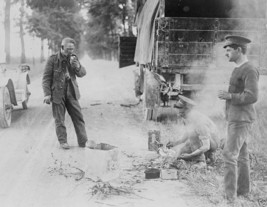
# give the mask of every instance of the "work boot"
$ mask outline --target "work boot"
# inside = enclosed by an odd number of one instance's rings
[[[237,202],[235,198],[226,198],[226,201],[228,202],[226,202],[229,207],[233,207],[237,206],[238,203]]]
[[[237,200],[235,196],[230,196],[226,194],[223,195],[223,196],[226,201],[226,204],[230,207],[235,207],[237,203]]]
[[[70,149],[70,145],[69,147],[68,143],[61,143],[60,146],[60,148],[65,149],[63,150],[67,150]]]

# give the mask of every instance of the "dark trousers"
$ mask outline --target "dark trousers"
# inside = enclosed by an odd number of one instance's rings
[[[224,160],[225,164],[224,181],[226,197],[229,199],[234,199],[238,195],[244,195],[250,192],[250,173],[249,158],[249,154],[247,144],[247,140],[250,134],[251,127],[251,123],[241,122],[230,122],[228,125],[228,136],[225,143],[223,151]]]
[[[85,124],[81,110],[80,104],[79,104],[78,100],[74,99],[72,95],[68,93],[69,94],[66,93],[65,97],[60,104],[52,103],[52,108],[53,116],[55,120],[56,134],[60,143],[66,143],[67,141],[67,133],[65,123],[65,115],[66,109],[72,120],[75,130],[77,136],[78,144],[84,144],[87,140],[87,136],[85,128]]]

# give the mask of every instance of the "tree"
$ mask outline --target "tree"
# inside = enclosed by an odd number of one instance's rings
[[[21,5],[20,8],[20,13],[19,26],[20,30],[19,35],[20,33],[21,47],[21,63],[25,63],[26,62],[25,47],[24,37],[25,31],[24,33],[24,28],[23,24],[24,26],[25,10],[25,2],[24,0],[20,0]]]
[[[20,29],[21,49],[22,47],[21,61],[22,63],[26,61],[25,51],[24,36],[24,29],[23,24],[24,26],[24,22],[23,20],[25,15],[24,6],[25,3],[24,0],[12,0],[14,1],[9,0],[5,0],[5,18],[4,22],[5,28],[5,49],[6,59],[6,63],[9,64],[11,60],[10,47],[10,35],[11,37],[10,30],[10,23],[11,25],[10,18],[10,14],[11,6],[16,3],[21,2],[20,13],[19,25]]]
[[[48,40],[49,48],[53,51],[57,51],[60,47],[60,45],[62,38],[67,36],[72,38],[76,40],[78,47],[80,42],[83,31],[84,20],[83,20],[82,16],[78,13],[80,8],[79,4],[74,0],[57,0],[59,1],[51,0],[44,1],[42,0],[27,0],[28,5],[33,9],[32,15],[28,18],[29,24],[28,30],[32,33],[39,37],[43,40],[46,39]]]
[[[10,62],[10,14],[11,4],[10,0],[5,0],[5,18],[4,22],[5,28],[5,49],[6,59],[6,63],[9,64]]]
[[[132,0],[92,0],[87,4],[88,14],[88,21],[86,31],[86,40],[88,44],[89,55],[95,58],[101,58],[110,59],[116,57],[117,53],[118,35],[124,33],[122,34],[132,35],[131,29],[129,29],[130,21],[132,21],[133,17],[133,4]]]
[[[45,10],[47,10],[47,8],[51,8],[58,9],[56,10],[62,9],[66,11],[77,12],[79,9],[79,7],[76,1],[74,0],[38,0],[27,0],[27,4],[34,10],[37,10],[41,12]]]
[[[28,26],[27,28],[29,32],[35,35],[41,39],[41,55],[40,62],[43,62],[44,60],[44,50],[43,43],[44,39],[49,39],[47,38],[49,29],[48,17],[45,15],[44,14],[33,11],[31,16],[29,17],[28,18]]]

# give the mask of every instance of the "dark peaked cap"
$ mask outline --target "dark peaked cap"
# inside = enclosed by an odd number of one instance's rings
[[[244,46],[246,47],[249,42],[250,44],[251,40],[249,39],[241,36],[233,35],[229,35],[225,37],[226,42],[224,46],[225,49],[228,46],[233,45]]]

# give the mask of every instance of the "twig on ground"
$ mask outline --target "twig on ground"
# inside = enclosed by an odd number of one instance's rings
[[[53,174],[58,173],[56,174],[62,175],[67,178],[70,177],[75,176],[79,176],[74,179],[77,181],[79,181],[84,178],[85,172],[81,169],[77,167],[73,166],[69,163],[65,164],[62,163],[64,162],[57,160],[54,156],[52,152],[51,155],[52,159],[53,157],[55,167],[48,167],[49,171],[49,173]],[[79,171],[77,172],[72,172],[71,168],[72,169],[75,169]]]
[[[136,102],[138,103],[130,104],[120,104],[120,106],[125,107],[133,107],[138,105],[142,102],[140,101]]]
[[[80,177],[74,179],[77,181],[78,181],[84,178],[85,172],[79,168],[75,167],[72,167],[80,171]]]
[[[100,180],[95,183],[97,184],[93,186],[91,190],[91,192],[92,196],[96,195],[104,197],[106,197],[110,195],[122,195],[129,194],[127,195],[133,194],[133,193],[132,189],[126,189],[122,187],[116,187],[112,186],[109,182],[104,182]]]
[[[115,205],[106,203],[97,201],[95,201],[95,203],[102,204],[110,206],[117,206]]]
[[[152,201],[155,201],[153,199],[147,198],[139,195],[135,193],[133,193],[134,195],[140,198]]]
[[[101,103],[92,103],[94,104],[90,104],[90,106],[94,106],[101,105]]]

